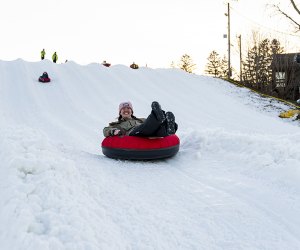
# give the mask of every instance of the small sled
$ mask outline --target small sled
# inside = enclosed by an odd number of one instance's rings
[[[48,78],[39,77],[39,82],[47,83],[51,81],[51,80],[48,76]]]

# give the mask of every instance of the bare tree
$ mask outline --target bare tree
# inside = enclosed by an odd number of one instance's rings
[[[276,9],[277,13],[278,12],[290,21],[294,26],[296,30],[296,32],[299,32],[300,30],[300,23],[297,19],[296,21],[296,17],[293,16],[292,13],[289,13],[281,8],[279,5],[280,4],[274,5],[273,3],[272,7]],[[290,0],[290,2],[293,8],[294,12],[296,12],[297,16],[300,16],[300,12],[299,8],[295,2],[294,0]]]

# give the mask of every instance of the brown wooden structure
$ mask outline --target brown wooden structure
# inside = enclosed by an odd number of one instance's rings
[[[298,53],[275,54],[272,61],[271,65],[272,71],[272,94],[284,99],[289,100],[295,101],[300,98],[300,52]]]

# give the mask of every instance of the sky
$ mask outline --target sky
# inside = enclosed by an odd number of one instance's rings
[[[178,63],[183,54],[190,55],[197,67],[196,72],[202,74],[210,52],[215,50],[222,56],[227,56],[227,39],[222,38],[227,32],[227,18],[224,14],[227,10],[227,1],[221,0],[189,0],[185,1],[175,0],[155,0],[151,1],[137,0],[122,1],[118,0],[111,1],[95,0],[76,1],[66,0],[62,1],[54,0],[30,0],[26,1],[14,0],[9,1],[1,0],[0,5],[1,36],[0,47],[0,60],[13,60],[20,58],[30,61],[40,61],[40,52],[44,47],[46,51],[46,58],[50,59],[55,50],[58,55],[58,62],[62,64],[66,60],[73,60],[80,64],[88,64],[94,62],[100,63],[105,60],[113,64],[120,64],[129,65],[134,62],[142,66],[169,68],[172,62]],[[251,36],[253,29],[260,29],[260,33],[269,33],[271,29],[273,34],[279,35],[278,30],[291,33],[289,22],[278,17],[266,4],[273,1],[262,0],[255,3],[251,0],[230,1],[231,10],[231,19],[232,61],[236,63],[239,57],[237,41],[237,36],[242,34],[243,49],[245,49]],[[289,47],[294,47],[300,39],[283,34],[283,43],[289,43]]]
[[[79,65],[73,62],[55,64],[48,60],[33,63],[19,59],[9,62],[0,60],[0,244],[2,250],[98,250],[143,249],[218,250],[247,249],[298,250],[300,246],[300,122],[294,118],[282,119],[277,115],[291,107],[274,99],[264,98],[249,90],[212,77],[189,74],[177,69],[154,69],[142,67],[136,71],[120,64],[107,68],[99,64]],[[176,135],[180,138],[180,151],[172,158],[158,161],[136,162],[109,159],[102,154],[101,145],[103,138],[102,129],[117,117],[119,102],[131,100],[136,117],[145,117],[150,113],[152,100],[158,101],[164,110],[174,112],[179,127]],[[46,70],[51,78],[51,83],[39,83],[37,79]]]

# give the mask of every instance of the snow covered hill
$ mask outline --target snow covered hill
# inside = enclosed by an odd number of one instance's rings
[[[202,249],[206,250],[233,249],[284,249],[295,250],[300,248],[300,121],[282,120],[278,117],[279,112],[290,107],[271,99],[263,98],[247,90],[210,77],[188,74],[176,69],[161,69],[141,68],[136,71],[120,64],[107,68],[99,64],[79,65],[74,62],[55,64],[47,60],[39,62],[27,62],[20,59],[13,61],[0,61],[0,245],[3,250],[25,249],[32,250],[165,249]],[[161,161],[145,162],[118,161],[106,158],[101,152],[102,128],[117,117],[119,102],[132,101],[136,117],[148,116],[152,100],[159,101],[164,109],[175,114],[179,129],[177,133],[181,140],[180,152],[173,158]],[[49,84],[39,83],[37,79],[46,70],[53,81]]]

